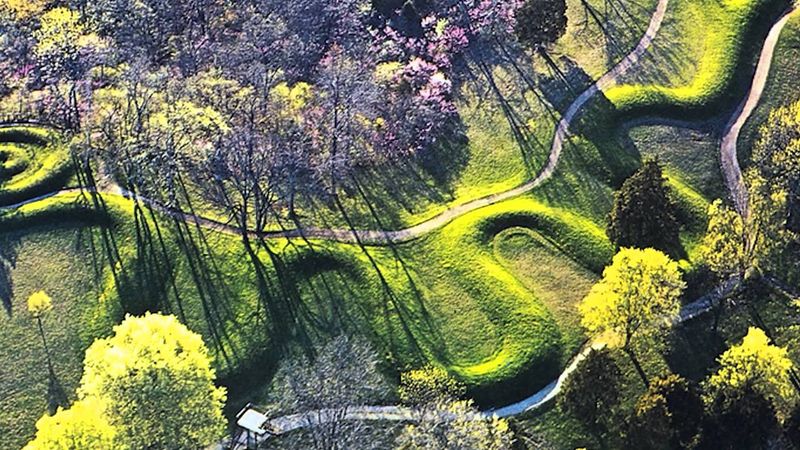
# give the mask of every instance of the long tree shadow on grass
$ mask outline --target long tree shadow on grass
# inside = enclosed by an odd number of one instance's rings
[[[397,265],[402,271],[408,286],[425,323],[431,331],[435,328],[428,311],[423,297],[411,272],[394,242],[389,239],[387,247],[390,251]],[[362,187],[357,177],[353,177],[353,183],[356,187],[360,196],[369,209],[380,229],[384,229],[380,216],[376,210],[372,207],[372,203],[367,193]],[[367,252],[367,249],[362,245],[362,251]],[[435,333],[430,334],[435,335]]]
[[[9,318],[12,314],[13,302],[13,281],[11,273],[16,264],[18,242],[3,235],[0,239],[0,300]]]
[[[538,139],[530,128],[526,120],[519,113],[516,107],[504,93],[494,75],[491,66],[481,60],[476,60],[476,66],[489,86],[494,98],[498,103],[505,118],[514,139],[517,143],[527,170],[529,175],[533,175],[538,168],[539,162],[535,160],[536,156],[545,154],[547,150],[547,146]]]
[[[391,306],[391,310],[396,312],[402,326],[403,331],[408,338],[409,342],[413,344],[417,353],[422,354],[422,350],[418,343],[409,323],[410,316],[406,308],[401,299],[397,296],[379,264],[359,237],[354,224],[350,220],[347,212],[339,200],[335,197],[335,201],[340,212],[346,221],[356,240],[358,246],[367,259],[374,272],[377,276],[385,296],[386,301],[385,306]],[[374,217],[379,221],[379,217],[372,211]]]
[[[48,413],[51,415],[55,414],[59,408],[68,408],[70,404],[66,391],[63,386],[52,367],[49,367],[48,372],[48,384],[47,397]]]
[[[588,0],[581,0],[582,10],[584,14],[583,28],[577,32],[578,38],[582,36],[590,24],[595,25],[600,32],[604,41],[608,63],[612,65],[628,54],[638,41],[647,25],[647,20],[651,12],[640,5],[633,4],[637,11],[621,2],[613,0],[605,0],[603,8],[592,6]],[[587,38],[586,45],[597,45],[596,36],[592,35]]]
[[[560,56],[558,60],[561,66],[563,66],[562,72],[567,84],[559,77],[551,76],[541,76],[539,81],[540,89],[547,101],[563,114],[569,107],[578,95],[593,84],[594,80],[573,60],[565,56]]]
[[[233,297],[221,276],[216,264],[214,256],[203,236],[203,231],[198,225],[193,231],[186,222],[176,218],[170,220],[171,230],[178,248],[188,267],[191,280],[199,301],[203,318],[213,345],[229,370],[234,368],[239,360],[237,348],[230,336],[226,325],[231,325],[236,329],[236,320],[228,305],[229,299]]]

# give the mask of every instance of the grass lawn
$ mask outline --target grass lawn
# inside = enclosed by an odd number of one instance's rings
[[[90,242],[94,230],[76,222],[56,226],[34,227],[26,230],[0,233],[0,295],[4,309],[0,317],[0,362],[0,411],[0,433],[4,438],[5,448],[20,448],[32,434],[34,421],[45,411],[55,398],[51,382],[58,383],[72,400],[81,374],[84,348],[91,342],[91,330],[87,318],[93,316],[93,307],[98,301],[91,303],[81,300],[91,297],[99,286],[90,262],[93,258]],[[56,378],[51,381],[47,368],[47,357],[34,321],[27,312],[26,299],[33,292],[43,288],[52,296],[54,309],[44,318],[43,323]],[[10,299],[6,292],[10,286],[12,293]]]
[[[0,128],[0,205],[12,204],[45,193],[63,186],[71,174],[70,156],[68,148],[60,142],[57,132],[36,127],[19,126]]]
[[[738,90],[732,89],[737,78],[737,70],[743,62],[748,62],[747,51],[767,33],[764,25],[773,23],[770,19],[790,4],[786,0],[676,0],[670,3],[664,30],[656,39],[648,60],[641,65],[645,70],[634,70],[626,83],[609,89],[605,94],[618,110],[626,112],[646,112],[654,110],[697,112],[712,104],[726,104]]]
[[[797,63],[800,59],[800,14],[795,12],[783,30],[776,48],[770,72],[761,101],[742,131],[738,147],[740,163],[746,167],[753,146],[758,136],[758,129],[766,120],[770,112],[774,109],[796,102],[800,99],[800,90],[798,86],[800,82],[800,67]]]
[[[57,378],[71,397],[81,371],[82,352],[94,338],[105,336],[124,314],[155,310],[172,313],[205,338],[223,383],[231,387],[231,408],[257,397],[283,354],[345,330],[368,336],[385,357],[388,368],[401,370],[433,360],[470,385],[472,395],[486,403],[517,399],[550,382],[584,339],[574,308],[614,252],[603,231],[615,188],[637,168],[643,155],[660,154],[685,220],[682,236],[689,257],[704,225],[704,209],[720,188],[712,137],[704,131],[693,132],[667,126],[640,126],[620,132],[617,121],[604,113],[633,102],[652,106],[665,99],[683,105],[714,101],[716,81],[738,64],[739,35],[765,2],[698,0],[715,19],[709,27],[697,27],[699,10],[688,0],[674,0],[669,23],[676,31],[661,44],[685,51],[703,72],[668,72],[668,80],[685,79],[689,86],[667,98],[656,81],[608,92],[577,124],[553,179],[530,194],[469,213],[419,240],[394,247],[364,247],[320,241],[280,240],[253,243],[252,253],[245,250],[239,237],[205,230],[142,210],[118,196],[57,195],[0,216],[0,294],[8,298],[0,358],[0,405],[8,417],[0,418],[1,435],[12,436],[12,447],[20,447],[32,434],[34,421],[46,410],[48,394],[47,360],[23,303],[31,291],[44,288],[53,296],[57,308],[45,321]],[[553,88],[542,103],[518,81],[508,64],[495,66],[489,74],[499,90],[491,91],[483,84],[464,84],[460,108],[470,143],[437,157],[444,167],[405,167],[364,175],[361,191],[350,192],[344,202],[355,226],[395,228],[425,220],[448,206],[519,185],[538,170],[548,153],[555,120],[550,114],[568,105],[571,93]],[[554,56],[570,55],[576,65],[559,58],[578,87],[599,75],[635,45],[653,10],[655,1],[613,10],[609,19],[619,33],[615,41],[598,46],[598,25],[582,13],[579,0],[570,3],[571,30],[554,51]],[[55,180],[63,186],[68,158],[64,147],[19,145],[0,145],[0,195],[32,196]],[[308,202],[304,206],[305,222],[341,226],[344,220],[327,205]],[[510,131],[509,120],[521,120],[526,130],[522,147]],[[718,42],[725,47],[714,53],[696,43]],[[516,113],[508,115],[497,101],[503,95]],[[532,427],[554,426],[548,422],[532,420]],[[0,141],[14,142],[14,137],[0,133]],[[527,61],[542,73],[541,61]],[[663,365],[653,358],[653,374]],[[650,65],[664,63],[655,56]]]
[[[131,202],[115,196],[104,197],[101,211],[76,194],[52,197],[0,217],[5,248],[15,249],[7,258],[4,286],[10,286],[13,310],[9,350],[21,342],[16,333],[36,337],[34,323],[20,311],[29,292],[43,287],[64,304],[69,320],[53,321],[54,333],[64,337],[52,343],[67,392],[71,393],[80,371],[81,351],[96,337],[105,336],[124,313],[157,310],[172,313],[204,336],[225,384],[236,384],[231,395],[238,402],[244,371],[254,371],[263,385],[282,351],[314,342],[344,329],[369,336],[386,357],[388,366],[397,370],[434,360],[468,383],[477,398],[497,402],[518,397],[541,387],[556,375],[579,339],[578,331],[565,322],[564,312],[550,313],[556,295],[554,281],[542,280],[538,286],[520,282],[506,267],[510,258],[502,242],[495,247],[495,237],[508,228],[536,230],[547,238],[551,261],[561,260],[574,277],[588,285],[591,275],[588,269],[599,270],[612,254],[601,228],[568,211],[549,208],[531,199],[514,200],[468,214],[424,239],[395,248],[357,246],[324,242],[275,241],[257,250],[264,278],[264,293],[260,293],[257,273],[238,237],[212,232],[202,232],[159,216],[137,215]],[[6,400],[14,403],[16,435],[23,441],[31,434],[34,421],[44,411],[42,398],[38,404],[10,393]],[[41,355],[32,354],[33,365],[15,369],[15,378],[35,380],[42,374]],[[77,278],[75,282],[58,284],[61,272]],[[26,396],[42,390],[38,387],[25,388]],[[63,217],[64,224],[54,225],[57,217]],[[70,221],[70,217],[82,217],[82,222]],[[54,273],[51,282],[41,278]]]

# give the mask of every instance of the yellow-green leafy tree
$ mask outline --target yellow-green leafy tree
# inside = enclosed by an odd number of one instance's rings
[[[68,409],[59,409],[53,416],[45,415],[37,421],[36,426],[37,430],[35,438],[26,445],[22,450],[110,450],[115,448],[114,443],[116,433],[114,427],[109,424],[104,415],[97,413],[104,408],[97,400],[89,399],[77,402]]]
[[[789,404],[795,400],[795,392],[789,375],[793,365],[789,358],[787,349],[773,345],[762,329],[751,327],[741,343],[730,348],[719,357],[718,361],[720,366],[717,372],[709,378],[708,383],[712,391],[723,389],[730,389],[737,390],[749,386],[757,390],[770,400],[780,410],[784,410]]]
[[[463,396],[466,391],[465,386],[450,376],[445,369],[431,365],[427,365],[422,368],[401,373],[398,391],[401,402],[414,407],[416,411],[424,413],[428,406],[434,405],[443,400],[457,399]]]
[[[623,248],[614,257],[611,265],[604,270],[602,279],[595,284],[579,306],[583,326],[591,333],[611,332],[620,337],[622,341],[622,348],[631,360],[644,383],[648,384],[647,376],[636,358],[633,345],[635,338],[641,335],[647,335],[669,325],[680,309],[679,299],[685,286],[677,264],[660,250]]]
[[[36,18],[43,12],[48,3],[43,0],[0,0],[0,17],[5,13],[9,13],[14,20],[21,22]]]
[[[159,448],[168,449],[202,448],[223,435],[226,423],[221,411],[226,397],[225,390],[214,385],[214,371],[211,367],[208,352],[200,336],[187,328],[174,317],[148,313],[141,317],[129,317],[115,328],[115,334],[109,338],[96,340],[87,350],[84,365],[84,372],[78,392],[80,398],[102,398],[107,419],[117,431],[118,439],[131,449]]]
[[[48,366],[52,372],[52,365],[50,359],[49,351],[42,321],[44,315],[53,309],[52,300],[44,291],[37,291],[30,295],[27,301],[27,307],[30,314],[37,322],[38,328],[48,359]]]
[[[165,449],[183,450],[203,448],[223,436],[226,422],[221,412],[226,396],[225,389],[214,386],[214,373],[207,350],[199,335],[189,330],[174,317],[148,313],[141,317],[128,317],[114,329],[114,336],[95,341],[86,352],[83,375],[78,391],[78,400],[69,410],[60,410],[52,417],[43,417],[37,425],[38,433],[25,450],[46,449],[50,450],[75,449],[114,450]]]
[[[758,236],[749,232],[751,228],[746,225],[741,215],[718,199],[709,206],[708,213],[709,220],[707,230],[701,244],[701,259],[716,276],[723,280],[736,276],[743,277],[747,271],[756,265]]]
[[[39,63],[47,81],[47,88],[50,113],[58,116],[65,126],[77,127],[81,119],[81,94],[79,85],[85,74],[95,65],[99,63],[99,56],[106,47],[106,43],[95,33],[91,30],[80,13],[65,7],[57,7],[44,12],[41,16],[38,29],[32,34],[35,41],[34,54]]]

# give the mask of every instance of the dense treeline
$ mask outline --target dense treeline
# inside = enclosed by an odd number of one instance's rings
[[[519,45],[515,34],[538,37],[529,44],[539,51],[565,31],[541,26],[536,7],[522,27],[516,19],[521,0],[340,1],[314,0],[272,2],[212,0],[192,1],[33,1],[5,0],[0,17],[3,44],[0,53],[0,94],[4,116],[32,118],[60,125],[73,134],[73,146],[87,166],[110,172],[129,187],[174,206],[180,202],[187,181],[200,185],[207,200],[225,209],[239,225],[263,228],[269,215],[281,211],[294,219],[297,195],[332,196],[340,186],[350,184],[356,171],[390,162],[404,164],[463,137],[454,101],[455,87],[467,74],[462,60],[468,56],[478,58],[492,45]]]

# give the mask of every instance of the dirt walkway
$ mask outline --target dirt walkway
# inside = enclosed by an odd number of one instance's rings
[[[500,408],[485,410],[471,417],[475,420],[483,420],[494,416],[505,418],[536,410],[549,403],[561,390],[564,382],[593,349],[600,349],[605,345],[597,342],[588,342],[555,380],[534,394],[518,402]],[[267,434],[259,438],[259,442],[295,430],[329,422],[334,419],[339,420],[341,411],[327,410],[318,410],[278,417],[269,420],[264,427],[273,431],[272,435]],[[383,421],[405,422],[413,419],[413,411],[407,407],[392,405],[386,406],[356,406],[348,408],[344,413],[346,420]],[[691,320],[709,311],[719,299],[729,294],[737,286],[738,280],[731,280],[712,292],[682,307],[672,323],[676,325]],[[225,443],[217,448],[227,448]],[[441,421],[443,417],[432,417]]]
[[[311,239],[323,239],[349,243],[358,242],[369,245],[382,245],[411,241],[442,227],[457,218],[475,210],[513,198],[529,192],[549,179],[553,174],[558,165],[565,141],[569,138],[569,127],[584,105],[599,92],[615,84],[619,78],[635,65],[647,51],[661,27],[669,0],[660,0],[646,31],[636,47],[621,61],[575,99],[559,122],[556,129],[547,163],[533,180],[510,190],[494,194],[449,208],[435,217],[408,228],[390,231],[377,230],[326,229],[313,227],[291,230],[260,233],[260,237],[271,238],[290,238],[305,237]],[[118,186],[113,186],[94,190],[106,194],[118,194],[129,198],[133,198],[162,212],[216,231],[239,235],[239,228],[211,219],[168,208],[153,200],[132,194]],[[18,204],[0,207],[0,211],[18,208],[57,194],[77,193],[80,189],[67,189],[59,192],[27,200]],[[250,232],[251,236],[258,237],[256,233]]]
[[[786,12],[771,29],[765,41],[751,87],[746,98],[737,109],[725,129],[721,144],[721,165],[728,189],[737,211],[745,218],[749,215],[748,195],[738,158],[737,144],[742,129],[757,107],[763,94],[769,75],[774,55],[782,30],[788,22],[793,12],[797,11],[797,7]]]

